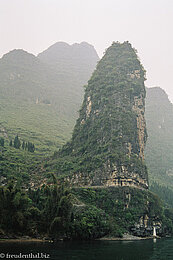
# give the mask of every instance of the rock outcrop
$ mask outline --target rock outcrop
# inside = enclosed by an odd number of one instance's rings
[[[108,48],[104,56],[100,61],[85,89],[85,94],[84,99],[78,120],[74,129],[71,141],[62,148],[57,157],[59,162],[56,168],[58,174],[64,173],[68,175],[65,179],[78,186],[132,186],[142,188],[148,188],[148,183],[147,170],[144,161],[144,149],[147,135],[144,115],[145,105],[145,88],[144,84],[145,76],[145,72],[137,56],[136,52],[128,42],[121,43],[115,42]],[[67,167],[62,167],[62,160],[68,162]]]

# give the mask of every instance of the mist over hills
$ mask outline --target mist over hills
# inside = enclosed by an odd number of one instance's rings
[[[51,71],[47,65],[42,63],[39,59],[32,54],[28,53],[23,50],[13,50],[3,56],[0,60],[0,66],[1,94],[3,94],[4,98],[6,97],[8,92],[8,97],[13,97],[13,101],[21,100],[26,101],[30,101],[35,102],[37,97],[44,96],[44,91],[48,83],[49,85],[48,87],[50,91],[52,86],[53,80],[55,86],[58,79],[52,70]]]
[[[9,140],[18,133],[22,140],[34,142],[38,153],[45,155],[59,148],[69,139],[81,105],[84,91],[83,87],[87,82],[95,68],[99,58],[93,46],[85,42],[70,45],[63,42],[58,42],[48,48],[36,56],[21,49],[11,51],[3,56],[0,60],[0,135],[5,137]],[[173,167],[173,162],[172,158],[173,150],[172,130],[173,126],[173,105],[171,104],[165,91],[158,87],[147,88],[146,107],[145,113],[147,125],[148,138],[145,151],[145,157],[149,172],[149,180],[151,185],[154,182],[173,188],[173,181],[172,177]]]
[[[146,105],[146,110],[145,115],[147,124],[148,138],[145,151],[145,157],[149,171],[150,179],[151,184],[154,180],[155,181],[162,185],[168,186],[173,188],[173,137],[172,133],[173,125],[173,104],[169,101],[168,96],[164,90],[158,87],[154,87],[152,88],[147,88]]]
[[[43,62],[49,65],[49,67],[56,71],[58,78],[64,79],[69,82],[64,87],[68,89],[67,96],[70,95],[75,93],[74,102],[72,103],[81,103],[82,98],[84,92],[82,86],[87,83],[89,77],[93,72],[97,62],[98,62],[99,58],[93,46],[85,42],[78,44],[77,43],[70,45],[64,42],[57,42],[46,50],[39,54],[38,53],[38,58]]]
[[[95,61],[99,59],[99,58],[93,46],[85,42],[83,42],[79,44],[77,43],[70,45],[64,42],[57,42],[44,51],[40,53],[37,57],[41,60],[53,66],[58,66],[56,67],[62,68],[62,65],[66,66],[73,65],[74,68],[78,68],[76,67],[81,65],[85,66],[87,65],[92,68],[94,64],[95,67]]]
[[[70,136],[70,132],[74,124],[80,105],[83,92],[83,85],[86,84],[94,69],[99,58],[93,46],[85,43],[69,45],[65,43],[56,43],[37,57],[23,50],[14,50],[4,55],[0,60],[0,100],[1,104],[0,115],[1,120],[0,125],[2,130],[4,128],[10,139],[14,134],[18,134],[25,139],[30,139],[36,143],[41,151],[50,150],[50,146],[57,148],[61,146]]]

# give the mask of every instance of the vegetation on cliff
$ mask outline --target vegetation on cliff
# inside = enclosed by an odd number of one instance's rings
[[[101,183],[108,175],[115,171],[118,178],[125,177],[126,179],[130,178],[134,175],[138,176],[146,185],[147,179],[147,170],[143,159],[144,147],[146,140],[146,132],[144,114],[144,108],[145,88],[144,84],[145,76],[145,72],[138,58],[135,50],[131,46],[127,41],[122,44],[116,42],[108,49],[94,72],[85,89],[84,101],[81,108],[79,117],[77,121],[73,132],[71,141],[66,144],[58,153],[54,155],[53,159],[46,162],[45,167],[52,170],[58,175],[64,174],[69,175],[75,173],[84,173],[84,178],[87,186],[86,174],[89,174],[88,179],[92,180],[93,185],[106,185],[106,183]]]
[[[107,225],[103,225],[105,233],[105,235],[115,237],[120,237],[127,232],[137,236],[145,237],[148,236],[152,236],[153,232],[153,222],[157,229],[157,234],[161,236],[173,232],[173,216],[170,209],[164,209],[163,205],[158,196],[154,194],[147,190],[142,190],[130,187],[106,187],[102,188],[75,188],[72,190],[75,195],[81,202],[82,212],[85,211],[85,219],[89,226],[90,223],[97,226],[98,225],[93,223],[89,217],[88,208],[92,209],[101,210],[101,215],[103,219]],[[91,239],[94,234],[92,232]],[[97,235],[101,235],[98,232]]]
[[[24,236],[29,236],[37,238],[46,237],[53,240],[62,239],[75,239],[90,240],[106,236],[122,237],[126,231],[138,236],[151,236],[153,231],[153,221],[156,223],[158,235],[170,234],[173,230],[173,213],[169,209],[164,210],[158,197],[148,191],[127,187],[115,187],[94,189],[92,188],[76,188],[71,190],[65,185],[57,185],[56,179],[53,175],[52,185],[43,185],[41,188],[35,189],[22,190],[19,183],[11,182],[5,187],[0,187],[0,238],[8,237],[12,238]]]

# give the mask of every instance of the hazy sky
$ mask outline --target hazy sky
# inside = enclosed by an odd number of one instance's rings
[[[122,42],[128,40],[138,50],[138,54],[142,63],[147,71],[147,79],[146,86],[159,86],[166,90],[173,103],[173,4],[173,0],[0,0],[0,57],[5,53],[16,48],[21,48],[36,55],[57,41],[64,41],[71,44],[77,42],[86,41],[94,46],[100,57],[113,41],[118,41]]]

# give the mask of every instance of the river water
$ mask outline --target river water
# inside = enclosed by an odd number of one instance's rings
[[[25,242],[0,242],[0,259],[39,259],[62,260],[173,260],[173,238],[165,238],[161,239],[154,240],[126,241],[104,241],[82,242],[69,242],[47,243]]]

